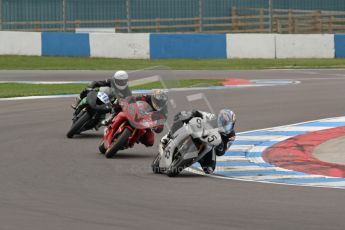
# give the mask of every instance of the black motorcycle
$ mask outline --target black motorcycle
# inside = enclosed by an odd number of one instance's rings
[[[108,95],[104,92],[98,91],[90,91],[87,96],[82,99],[76,109],[74,113],[73,121],[72,125],[70,129],[67,133],[67,138],[73,138],[73,136],[80,133],[97,127],[101,121],[105,118],[107,113],[111,112],[111,103]]]

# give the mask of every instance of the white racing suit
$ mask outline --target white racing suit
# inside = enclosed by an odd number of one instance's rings
[[[182,124],[188,123],[193,117],[207,118],[207,120],[215,120],[217,116],[214,114],[196,110],[191,111],[182,111],[176,114],[174,118],[174,122],[168,134],[163,137],[161,141],[163,145],[171,138],[173,133],[174,133],[184,125]],[[222,143],[214,148],[216,156],[224,156],[225,152],[232,144],[235,139],[236,135],[234,129],[230,134],[219,133],[222,139]],[[213,153],[213,151],[208,152],[199,162],[204,172],[208,174],[214,172],[216,165],[216,157]]]

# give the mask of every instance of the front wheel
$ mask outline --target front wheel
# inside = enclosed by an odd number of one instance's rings
[[[159,162],[161,158],[159,152],[153,161],[151,165],[151,166],[153,173],[158,174],[162,173],[161,170],[161,168],[159,166]]]
[[[99,149],[100,153],[105,154],[107,150],[104,145],[104,142],[103,139],[99,145]]]
[[[127,128],[125,128],[122,133],[117,137],[119,138],[114,139],[112,144],[109,147],[105,153],[106,158],[112,158],[118,151],[119,150],[127,143],[129,137],[131,136],[132,132],[132,131]]]
[[[169,167],[166,172],[167,176],[171,177],[175,177],[176,176],[182,172],[184,168],[184,165],[182,164],[183,160],[181,154],[177,152],[175,156],[173,161]]]
[[[85,125],[91,117],[90,116],[88,112],[84,112],[84,114],[77,120],[73,123],[69,131],[68,131],[66,136],[69,138],[73,138],[74,135],[81,131],[81,130]]]

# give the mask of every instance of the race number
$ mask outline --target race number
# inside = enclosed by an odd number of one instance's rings
[[[105,104],[111,103],[110,102],[109,98],[107,94],[103,92],[98,92],[97,95],[98,99],[100,100]]]
[[[217,137],[214,135],[210,136],[209,136],[207,140],[210,144],[211,143],[216,140],[217,140]]]
[[[165,158],[169,159],[171,154],[170,149],[170,147],[168,147],[165,151]]]
[[[197,128],[201,129],[202,127],[202,120],[199,118],[196,119],[197,124]]]

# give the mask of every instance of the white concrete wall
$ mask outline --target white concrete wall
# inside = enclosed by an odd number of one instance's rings
[[[227,34],[227,57],[230,58],[271,58],[271,59],[275,58],[275,34]]]
[[[334,35],[330,34],[312,34],[308,35],[296,34],[227,34],[227,57],[230,58],[335,58],[335,52]],[[139,33],[132,34],[110,33],[90,33],[90,49],[92,57],[103,57],[133,59],[146,59],[150,58],[150,33],[141,34]],[[41,33],[37,32],[16,32],[2,31],[0,34],[0,55],[41,55],[42,51],[41,44]]]
[[[41,33],[37,32],[17,32],[1,31],[0,34],[0,55],[31,55],[40,56],[42,52],[41,51]]]
[[[335,52],[334,39],[334,35],[330,34],[310,34],[306,35],[298,34],[280,34],[276,36],[276,57],[279,58],[334,58]]]
[[[90,33],[90,45],[91,57],[106,57],[113,58],[136,59],[146,59],[150,58],[149,37],[149,33],[142,34],[138,33],[132,34],[124,34],[118,33],[114,34],[98,33]]]

